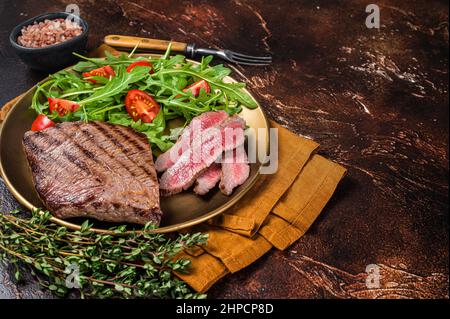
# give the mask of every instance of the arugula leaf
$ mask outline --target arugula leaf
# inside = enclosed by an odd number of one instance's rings
[[[190,70],[177,70],[172,69],[170,70],[163,70],[159,71],[159,75],[164,74],[171,74],[182,73],[190,75],[197,78],[205,80],[209,83],[212,88],[217,88],[227,93],[230,98],[234,98],[249,108],[255,108],[259,105],[246,93],[241,89],[245,88],[245,83],[225,83],[217,80],[201,73]]]
[[[120,93],[124,90],[127,89],[130,84],[137,82],[148,76],[148,69],[142,68],[134,68],[131,72],[127,72],[123,69],[119,69],[119,71],[117,75],[109,80],[104,87],[96,91],[91,95],[85,99],[79,101],[79,104],[86,104],[90,103],[110,97],[112,97]]]
[[[146,135],[154,150],[167,151],[173,144],[172,139],[176,131],[166,132],[166,122],[180,117],[185,119],[185,126],[195,116],[208,111],[224,110],[231,115],[241,112],[243,106],[254,108],[259,106],[244,89],[245,83],[225,83],[224,79],[232,71],[221,64],[210,66],[213,56],[203,57],[199,64],[190,63],[183,55],[170,56],[170,47],[161,58],[136,57],[133,53],[114,56],[105,50],[105,58],[90,58],[75,54],[82,59],[70,70],[64,70],[51,75],[49,80],[38,85],[32,100],[31,108],[40,114],[45,114],[55,121],[83,121],[98,120],[130,127]],[[152,123],[135,122],[126,111],[124,100],[127,92],[132,89],[137,89],[145,91],[156,99],[162,108]],[[59,116],[57,112],[50,114],[47,97],[56,97],[70,100],[77,103],[81,106],[78,110],[63,117]],[[89,71],[107,65],[111,65],[117,75],[108,79],[97,76],[90,77],[96,80],[95,84],[82,77],[80,73]],[[208,82],[211,88],[211,92],[207,93],[202,89],[197,97],[188,92],[183,92],[183,88],[199,80],[204,80]],[[126,72],[126,67],[132,63],[141,60],[150,61],[153,65],[153,74],[149,74],[149,68],[144,66],[134,67],[131,72]]]

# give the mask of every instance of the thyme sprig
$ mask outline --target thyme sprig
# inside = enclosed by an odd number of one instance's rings
[[[30,271],[42,286],[50,290],[57,295],[63,297],[75,289],[81,297],[107,298],[111,297],[134,298],[203,298],[207,295],[191,292],[186,283],[174,276],[174,272],[189,272],[190,260],[176,257],[181,250],[206,243],[207,235],[201,233],[187,234],[180,234],[174,237],[150,232],[155,226],[149,222],[141,231],[127,232],[126,226],[119,226],[110,229],[113,234],[98,234],[91,230],[92,225],[86,220],[78,232],[53,223],[49,212],[41,213],[34,211],[30,218],[19,217],[15,214],[0,214],[0,257],[3,262],[12,264],[15,270],[14,276],[18,280],[22,279],[23,271]]]

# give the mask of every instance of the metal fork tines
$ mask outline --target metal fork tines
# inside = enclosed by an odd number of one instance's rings
[[[247,55],[229,50],[223,50],[223,52],[227,60],[233,63],[236,63],[246,65],[253,65],[258,66],[269,65],[272,61],[272,57],[270,56],[255,56]]]
[[[193,55],[212,55],[217,56],[229,62],[243,65],[258,66],[263,66],[270,65],[272,61],[272,56],[253,56],[240,53],[229,50],[223,50],[200,48],[192,48]]]

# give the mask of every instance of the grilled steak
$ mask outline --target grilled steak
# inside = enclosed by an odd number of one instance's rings
[[[202,135],[195,135],[191,143],[191,147],[185,152],[181,156],[176,163],[164,172],[160,181],[160,191],[162,195],[166,196],[178,193],[189,188],[202,173],[206,169],[225,151],[231,150],[244,143],[244,133],[245,121],[236,115],[228,118],[219,125],[205,130]]]
[[[221,180],[219,186],[222,192],[226,195],[231,195],[234,188],[242,184],[246,181],[249,176],[250,170],[247,155],[243,146],[242,145],[235,149],[225,152],[224,157],[222,164]]]
[[[206,112],[194,118],[186,128],[184,129],[182,134],[175,145],[171,147],[168,151],[158,156],[155,162],[155,167],[158,172],[162,172],[166,170],[173,165],[184,152],[189,148],[194,135],[202,134],[203,131],[211,127],[218,125],[226,119],[228,118],[228,114],[222,110],[217,112]]]
[[[100,122],[65,122],[38,132],[26,132],[23,140],[23,144],[32,173],[36,190],[44,204],[54,215],[60,218],[81,217],[91,217],[99,220],[115,222],[126,222],[142,224],[152,221],[159,224],[162,213],[160,209],[158,182],[153,162],[151,149],[146,137],[127,127]]]
[[[204,195],[208,193],[219,181],[221,178],[221,168],[220,164],[214,163],[206,169],[197,179],[195,183],[195,185],[194,192],[200,195]]]

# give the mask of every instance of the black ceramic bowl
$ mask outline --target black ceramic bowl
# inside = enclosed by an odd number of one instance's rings
[[[58,13],[49,13],[40,15],[32,18],[16,26],[12,31],[10,35],[10,42],[13,47],[19,56],[30,68],[47,72],[54,72],[75,63],[79,59],[71,53],[74,52],[84,54],[88,37],[88,24],[83,19],[79,18],[79,22],[83,30],[80,35],[61,43],[39,48],[28,48],[18,44],[17,40],[21,33],[22,28],[35,22],[40,22],[46,19],[66,18],[71,14],[63,12]]]

